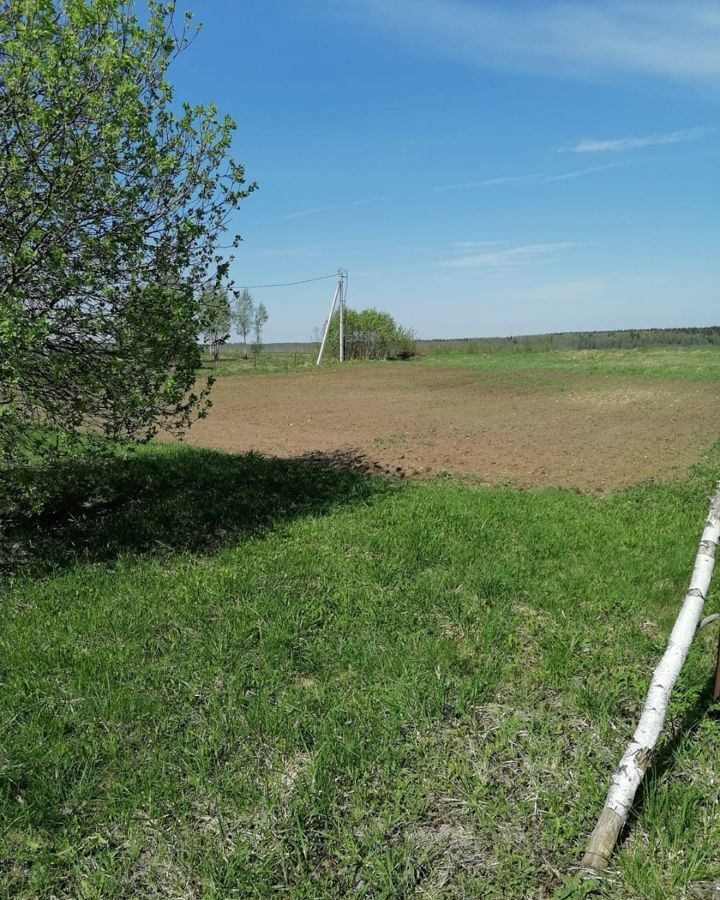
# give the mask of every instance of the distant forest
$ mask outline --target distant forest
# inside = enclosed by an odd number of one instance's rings
[[[720,345],[720,326],[703,327],[638,329],[603,331],[583,331],[504,337],[437,340],[417,340],[418,351],[465,350],[471,352],[475,350],[549,350],[636,349],[662,346],[687,347],[702,347]]]
[[[720,346],[720,326],[693,328],[635,329],[604,331],[583,331],[502,337],[416,340],[418,353],[459,351],[472,352],[490,351],[555,350],[632,349],[666,346],[683,347],[697,347]],[[317,343],[297,343],[264,344],[264,350],[280,352],[312,352],[317,349]]]

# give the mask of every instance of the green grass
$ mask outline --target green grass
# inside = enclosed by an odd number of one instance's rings
[[[410,361],[380,361],[369,364],[376,368],[402,369],[421,367],[457,368],[483,375],[543,377],[548,376],[631,376],[646,380],[663,379],[676,379],[699,382],[720,380],[720,347],[698,348],[660,348],[627,350],[576,350],[568,351],[522,350],[514,351],[480,350],[475,352],[446,350],[435,350]],[[239,355],[227,354],[216,364],[205,362],[201,373],[213,373],[216,377],[263,374],[294,373],[300,374],[315,371],[315,360],[313,354],[299,353],[263,352],[256,360],[252,356],[246,361]],[[340,364],[333,360],[326,360],[322,371],[336,372]],[[347,361],[343,367],[370,365],[362,362]]]
[[[214,364],[205,354],[201,374],[211,374],[217,377],[245,375],[292,373],[311,370],[315,367],[315,358],[312,354],[301,352],[261,351],[257,356],[250,351],[247,360],[243,357],[241,352],[221,352],[220,360]]]
[[[416,364],[447,367],[455,366],[481,373],[513,374],[525,372],[576,375],[611,375],[638,376],[646,379],[665,378],[695,381],[720,381],[720,347],[706,348],[658,348],[627,350],[590,350],[556,351],[527,350],[514,352],[482,351],[474,353],[462,352],[436,352],[416,361]]]
[[[698,638],[673,698],[663,743],[608,878],[588,887],[571,876],[603,801],[610,775],[635,724],[650,676],[684,593],[720,458],[717,447],[681,483],[642,486],[600,498],[559,490],[473,489],[449,479],[423,483],[396,482],[299,462],[232,456],[180,447],[151,447],[98,464],[97,480],[70,460],[56,498],[42,517],[18,520],[8,528],[6,566],[0,591],[0,897],[239,897],[582,897],[591,888],[604,898],[708,897],[718,883],[720,721],[707,696],[716,638],[711,627]]]

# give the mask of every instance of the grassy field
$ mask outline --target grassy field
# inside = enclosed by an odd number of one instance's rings
[[[674,378],[693,381],[720,381],[720,348],[662,348],[603,351],[599,350],[577,350],[553,351],[533,350],[469,352],[438,349],[410,361],[375,362],[374,366],[420,366],[459,367],[478,372],[504,374],[531,372],[535,376],[545,373],[565,374],[636,375],[645,378]],[[265,351],[256,358],[251,353],[246,360],[238,353],[225,353],[217,364],[206,360],[201,371],[218,377],[257,374],[301,372],[315,369],[315,355],[310,353]],[[337,361],[328,359],[322,364],[326,368],[331,369],[339,367]],[[347,361],[344,367],[365,365],[361,362]]]
[[[613,375],[639,376],[646,379],[675,378],[699,382],[720,380],[720,348],[664,348],[656,348],[606,351],[598,350],[490,352],[486,353],[434,352],[416,362],[423,365],[458,366],[481,372],[516,373],[520,372]]]
[[[527,897],[706,898],[720,891],[720,720],[707,695],[717,635],[710,628],[697,640],[674,697],[665,736],[610,874],[602,882],[581,884],[573,873],[603,800],[611,772],[634,727],[650,676],[684,593],[720,459],[720,447],[698,447],[698,466],[673,484],[647,484],[599,497],[555,489],[472,488],[454,480],[396,481],[306,463],[156,445],[78,471],[68,462],[56,500],[43,517],[15,523],[7,532],[8,560],[0,588],[0,896],[28,898]],[[621,371],[651,382],[657,374],[703,381],[714,391],[720,370],[718,351],[453,355],[452,365],[540,374],[547,369]],[[429,357],[409,365],[442,366],[445,358]]]
[[[312,354],[301,352],[263,351],[256,355],[251,351],[246,359],[241,353],[223,351],[218,362],[212,362],[205,353],[201,371],[201,375],[212,375],[216,377],[261,374],[289,373],[311,369],[315,367],[316,357]]]

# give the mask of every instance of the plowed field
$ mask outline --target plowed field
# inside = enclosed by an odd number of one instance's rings
[[[196,424],[187,438],[191,444],[237,452],[252,450],[276,456],[313,456],[405,477],[432,477],[441,473],[475,477],[491,483],[506,481],[522,486],[554,485],[590,491],[602,491],[654,479],[666,479],[687,471],[717,437],[720,393],[703,384],[674,380],[647,380],[622,376],[585,374],[579,375],[485,374],[459,369],[398,364],[354,366],[342,370],[250,377],[221,377],[214,387],[214,405],[207,419]]]

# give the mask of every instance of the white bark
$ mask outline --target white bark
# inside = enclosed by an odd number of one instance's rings
[[[652,753],[662,730],[672,689],[684,663],[695,635],[711,581],[720,534],[720,484],[718,484],[701,539],[688,591],[670,636],[666,650],[653,675],[642,714],[635,732],[614,774],[602,814],[590,839],[583,866],[597,871],[606,868],[618,837],[626,821],[637,790],[651,761]]]

